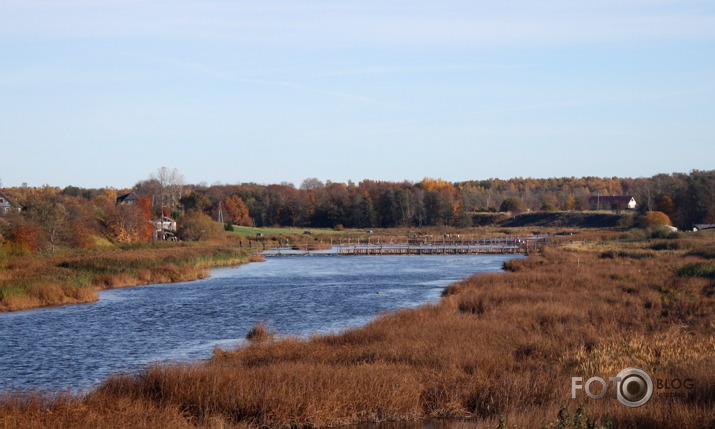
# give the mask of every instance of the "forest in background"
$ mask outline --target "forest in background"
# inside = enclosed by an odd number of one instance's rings
[[[443,180],[426,178],[419,182],[396,182],[365,180],[358,183],[323,182],[314,178],[307,179],[297,187],[289,183],[266,185],[251,183],[231,185],[186,184],[179,170],[162,167],[147,179],[139,181],[132,189],[88,189],[69,186],[63,189],[51,186],[6,188],[1,191],[15,208],[0,216],[0,245],[12,252],[44,250],[53,251],[57,245],[76,248],[93,248],[106,242],[123,244],[150,241],[154,230],[151,220],[163,215],[175,218],[179,224],[179,237],[188,240],[202,240],[221,233],[219,218],[227,224],[264,227],[271,226],[331,228],[375,228],[441,226],[464,227],[475,226],[480,213],[507,212],[514,215],[523,212],[589,211],[588,199],[593,196],[632,195],[637,200],[639,212],[658,211],[665,213],[677,228],[690,230],[695,223],[715,223],[715,170],[656,175],[648,178],[603,178],[597,177],[536,179],[532,178],[494,179],[451,183]],[[133,205],[117,204],[117,197],[130,192],[135,192],[139,200]]]

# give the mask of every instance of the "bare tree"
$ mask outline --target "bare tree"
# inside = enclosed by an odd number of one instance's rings
[[[183,190],[185,184],[183,175],[175,168],[173,170],[166,167],[162,167],[158,169],[156,173],[150,176],[150,180],[157,182],[159,195],[154,197],[158,197],[158,201],[154,200],[154,205],[158,205],[161,207],[167,207],[172,210],[178,206]]]
[[[68,211],[64,205],[56,201],[40,200],[34,201],[29,211],[30,217],[42,227],[49,242],[51,252],[54,253],[56,245],[59,240],[59,238],[67,224]]]
[[[319,179],[315,178],[306,178],[302,183],[300,187],[301,190],[307,190],[307,191],[323,189],[326,186]]]

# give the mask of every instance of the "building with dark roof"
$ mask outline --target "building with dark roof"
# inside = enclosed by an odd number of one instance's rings
[[[615,211],[632,210],[636,210],[636,202],[633,196],[594,196],[589,198],[589,205],[592,210],[611,210]]]
[[[5,194],[1,193],[0,194],[0,214],[4,215],[8,213],[8,212],[12,210],[17,210],[19,213],[21,210],[21,208],[16,206],[12,204]]]
[[[133,192],[125,194],[124,194],[117,197],[116,202],[117,205],[136,205],[139,198],[137,194]]]

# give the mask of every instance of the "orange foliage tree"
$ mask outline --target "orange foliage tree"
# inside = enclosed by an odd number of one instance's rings
[[[233,195],[222,200],[222,206],[227,220],[232,222],[237,225],[248,226],[252,226],[252,221],[249,215],[249,211],[243,200],[237,195]]]
[[[33,223],[28,222],[15,225],[11,230],[6,245],[11,253],[16,253],[35,252],[41,248],[41,232],[39,227]]]
[[[671,219],[664,213],[659,211],[648,211],[641,216],[638,223],[641,227],[645,228],[661,226],[666,225],[672,225]]]
[[[154,231],[154,226],[152,222],[151,204],[151,200],[147,198],[140,198],[135,205],[120,205],[114,208],[107,218],[107,228],[110,234],[120,243],[126,243],[145,242],[150,240]]]

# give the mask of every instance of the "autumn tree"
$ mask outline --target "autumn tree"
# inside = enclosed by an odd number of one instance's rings
[[[423,201],[424,205],[425,222],[430,225],[452,225],[456,217],[455,214],[459,206],[458,191],[452,184],[441,179],[424,178],[418,185],[424,192],[424,197]]]
[[[672,225],[671,219],[664,213],[659,211],[648,211],[643,214],[638,220],[638,225],[642,228],[649,228],[667,225]]]
[[[233,195],[222,200],[221,203],[222,208],[226,221],[229,221],[236,225],[249,226],[253,224],[247,207],[243,200],[237,195]]]
[[[89,202],[89,197],[93,198],[99,194],[91,193],[86,193],[87,197],[75,197],[65,196],[63,202],[67,210],[67,225],[64,231],[62,239],[64,244],[74,248],[90,249],[96,246],[96,238],[99,234],[99,221],[96,210]]]
[[[570,211],[575,210],[577,206],[577,202],[575,197],[573,193],[569,193],[565,201],[563,206],[564,210]]]
[[[120,205],[113,208],[107,217],[106,222],[107,228],[110,234],[120,243],[126,243],[145,242],[150,240],[154,232],[154,226],[152,220],[151,200],[145,197],[138,200],[136,205]]]
[[[41,247],[41,229],[35,224],[31,222],[24,222],[26,223],[17,224],[12,228],[8,237],[8,243],[6,243],[12,253],[22,253],[39,251]]]

